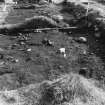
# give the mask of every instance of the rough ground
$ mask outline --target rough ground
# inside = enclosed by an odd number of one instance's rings
[[[104,46],[102,38],[105,38],[102,36],[97,37],[94,28],[94,22],[91,21],[93,31],[89,32],[85,23],[87,22],[87,18],[81,19],[85,11],[82,11],[83,13],[79,13],[78,8],[73,8],[68,5],[62,4],[64,5],[56,5],[51,3],[41,2],[38,4],[34,4],[35,8],[27,9],[21,8],[20,10],[20,5],[15,6],[6,18],[5,23],[8,24],[14,24],[22,22],[25,20],[34,16],[41,16],[50,18],[53,21],[48,21],[45,25],[44,22],[39,22],[37,25],[38,28],[52,28],[52,24],[56,24],[61,28],[70,26],[81,27],[83,29],[68,31],[70,30],[60,30],[56,29],[33,32],[18,32],[6,34],[0,34],[0,88],[1,92],[0,97],[0,105],[105,105],[105,94],[104,90],[105,74],[104,67],[105,55]],[[60,48],[65,48],[65,52],[60,52]],[[85,37],[86,41],[83,40]],[[56,28],[58,27],[53,26]]]

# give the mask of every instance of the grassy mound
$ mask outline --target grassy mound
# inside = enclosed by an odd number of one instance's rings
[[[104,105],[105,101],[105,91],[101,88],[97,87],[95,84],[96,82],[92,80],[89,80],[83,77],[76,74],[71,74],[73,73],[66,75],[65,75],[60,78],[53,81],[46,81],[40,84],[32,85],[30,85],[24,88],[22,88],[18,90],[6,91],[0,92],[0,101],[1,105]]]

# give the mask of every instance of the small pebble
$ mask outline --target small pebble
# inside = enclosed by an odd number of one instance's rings
[[[63,20],[64,19],[62,15],[53,15],[53,18],[59,20]]]
[[[17,49],[20,51],[26,51],[23,49]]]
[[[5,64],[5,62],[3,61],[1,62],[0,63],[0,67],[4,66]]]
[[[55,44],[53,42],[49,40],[49,44],[51,45]]]
[[[19,62],[19,59],[13,59],[12,62],[17,63]]]
[[[84,42],[87,42],[87,39],[84,37],[80,37],[79,39]]]
[[[36,30],[35,32],[39,33],[43,32],[41,30]]]
[[[43,40],[42,39],[42,43],[48,46],[53,46],[54,44],[55,43],[51,41],[46,38]]]
[[[64,0],[52,0],[52,3],[56,4],[60,4],[64,2]]]
[[[65,48],[61,48],[59,49],[60,53],[62,53],[65,59],[67,57],[66,53],[66,49]]]
[[[64,54],[64,58],[68,57],[66,56],[68,55]]]
[[[18,62],[20,61],[17,59],[15,59],[16,64]]]
[[[20,33],[18,34],[21,36],[24,34]]]
[[[0,62],[0,65],[2,65],[6,62],[2,61],[4,62]]]
[[[86,55],[87,53],[86,49],[85,51],[84,49],[83,54]]]
[[[87,38],[83,37],[78,37],[80,38],[75,38],[74,40],[80,43],[86,43],[87,42]]]
[[[65,48],[61,48],[59,49],[60,53],[65,53]]]
[[[1,47],[0,50],[0,51],[4,51]]]
[[[26,50],[29,52],[33,50],[30,48]]]
[[[6,59],[9,61],[14,59],[15,58],[11,56],[7,56]]]
[[[94,29],[96,31],[100,30],[99,29],[95,24]]]
[[[19,43],[22,45],[25,45],[25,43],[23,42]]]
[[[95,33],[95,37],[98,38],[102,37],[101,36],[100,32],[96,32],[98,33]]]

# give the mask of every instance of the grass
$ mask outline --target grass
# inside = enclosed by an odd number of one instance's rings
[[[27,105],[27,104],[31,105],[35,104],[33,105],[60,105],[58,104],[63,105],[104,105],[105,101],[105,90],[96,86],[95,83],[96,81],[89,79],[87,79],[77,74],[69,73],[71,74],[63,75],[59,78],[53,81],[43,81],[43,82],[39,84],[35,84],[27,86],[28,87],[21,88],[17,90],[5,91],[0,92],[0,99],[1,105]]]

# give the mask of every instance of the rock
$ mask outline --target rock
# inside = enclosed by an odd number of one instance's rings
[[[66,56],[68,55],[64,54],[64,58],[68,57]]]
[[[60,4],[64,2],[64,0],[53,0],[51,1],[55,4]]]
[[[5,63],[3,60],[1,63],[0,61],[0,67],[4,67]]]
[[[85,50],[83,50],[83,54],[86,55],[87,53],[87,51]]]
[[[97,32],[94,34],[96,38],[100,38],[101,36],[100,32]]]
[[[26,50],[29,52],[33,50],[30,48]]]
[[[43,40],[42,39],[42,44],[46,45],[47,46],[53,46],[54,44],[55,43],[51,41],[46,38]]]
[[[62,15],[53,15],[53,19],[58,20],[63,20],[64,19]]]
[[[21,45],[25,45],[25,43],[24,42],[20,42]]]
[[[11,61],[15,58],[11,56],[6,56],[6,58],[5,56],[6,60]]]
[[[87,42],[87,39],[84,37],[80,37],[79,39],[83,42]]]
[[[83,37],[78,37],[80,38],[74,38],[74,40],[80,43],[86,43],[87,42],[87,38]]]
[[[0,51],[4,51],[1,47],[0,50]]]
[[[99,30],[98,26],[94,25],[94,29],[95,31],[99,31]]]
[[[12,62],[17,63],[19,62],[19,59],[16,59],[12,60]]]
[[[39,30],[34,31],[37,33],[41,33],[43,31]]]
[[[19,62],[19,60],[11,56],[7,56],[4,58],[8,61],[15,63]]]
[[[63,55],[65,59],[67,55],[66,54],[66,49],[64,48],[60,48],[59,51],[62,55],[63,53]]]
[[[65,48],[61,48],[59,49],[60,53],[65,53]]]

